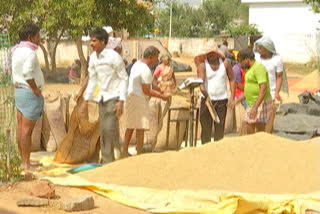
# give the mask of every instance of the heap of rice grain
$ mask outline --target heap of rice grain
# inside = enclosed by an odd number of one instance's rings
[[[302,142],[297,142],[264,133],[258,133],[250,136],[225,138],[217,143],[210,143],[198,148],[189,148],[176,152],[171,152],[146,154],[121,160],[93,170],[80,173],[81,177],[93,182],[111,183],[121,185],[175,190],[176,189],[189,189],[196,190],[200,189],[223,190],[235,192],[264,193],[264,194],[301,193],[306,193],[319,191],[320,183],[319,138]]]

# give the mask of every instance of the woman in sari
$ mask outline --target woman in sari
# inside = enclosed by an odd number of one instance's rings
[[[156,88],[162,93],[167,93],[171,94],[175,91],[176,85],[176,81],[175,76],[173,70],[170,66],[170,63],[171,59],[169,55],[165,54],[166,55],[162,55],[160,59],[161,60],[161,64],[158,65],[155,70],[153,76],[152,81],[153,85],[156,80]]]

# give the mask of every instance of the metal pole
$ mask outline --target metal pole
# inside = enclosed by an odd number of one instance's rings
[[[7,177],[9,181],[11,173],[10,164],[10,150],[11,140],[11,136],[10,138],[11,134],[9,133],[11,133],[10,129],[7,129],[6,131],[7,147]]]
[[[169,32],[169,40],[171,38],[172,28],[172,0],[170,2],[170,17]]]

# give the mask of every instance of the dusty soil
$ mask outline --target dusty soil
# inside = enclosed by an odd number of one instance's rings
[[[16,204],[16,200],[22,195],[26,195],[26,190],[30,184],[30,182],[22,182],[12,185],[0,186],[0,213],[3,214],[58,214],[69,213],[71,212],[66,212],[54,207],[43,207],[39,208],[27,207],[18,207]],[[73,197],[80,195],[92,195],[94,199],[95,203],[95,208],[89,211],[75,212],[72,213],[91,214],[106,214],[104,213],[113,214],[118,214],[122,213],[133,214],[147,214],[148,212],[143,211],[128,207],[112,201],[104,197],[84,189],[65,187],[56,186],[56,195],[60,198],[55,200],[66,200]]]

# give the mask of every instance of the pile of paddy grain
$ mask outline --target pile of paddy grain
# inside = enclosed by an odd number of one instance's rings
[[[153,153],[136,156],[118,161],[90,171],[79,173],[81,177],[93,182],[111,183],[121,185],[175,190],[176,189],[189,189],[196,190],[200,189],[221,190],[236,192],[242,192],[272,194],[292,193],[306,193],[319,191],[320,172],[319,155],[319,138],[314,139],[307,141],[297,142],[264,133],[258,133],[249,136],[225,138],[217,143],[210,143],[198,148],[189,148],[176,152]]]
[[[302,93],[303,92],[306,90],[314,92],[320,88],[319,78],[319,72],[317,69],[306,76],[300,81],[292,86],[290,89],[290,90],[300,92]]]

